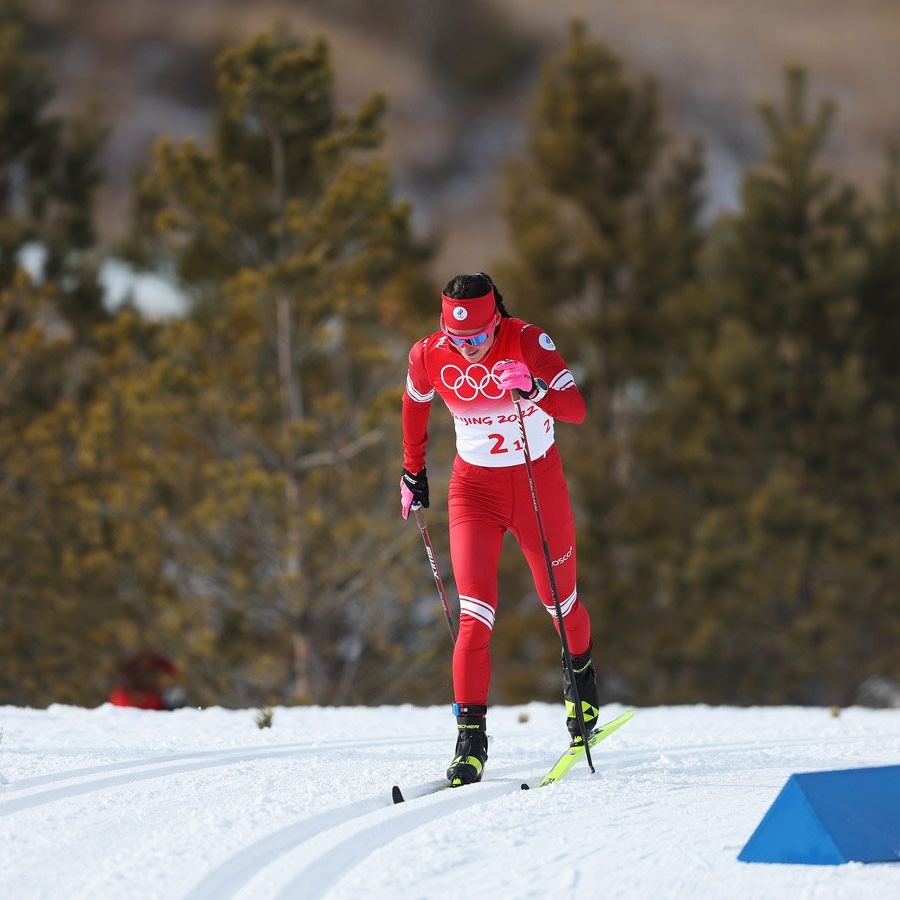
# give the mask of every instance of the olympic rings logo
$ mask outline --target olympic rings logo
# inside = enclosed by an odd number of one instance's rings
[[[497,377],[494,373],[481,363],[474,363],[463,371],[459,366],[452,364],[445,365],[441,370],[441,380],[445,387],[453,391],[460,400],[467,401],[473,400],[480,394],[489,399],[501,399],[505,392],[497,385]]]

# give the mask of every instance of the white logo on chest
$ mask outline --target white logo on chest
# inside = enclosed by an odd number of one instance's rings
[[[505,392],[497,385],[497,377],[481,363],[473,363],[463,370],[458,365],[450,364],[443,366],[440,373],[442,382],[446,388],[454,392],[459,399],[465,401],[470,401],[481,395],[488,399],[500,399]]]

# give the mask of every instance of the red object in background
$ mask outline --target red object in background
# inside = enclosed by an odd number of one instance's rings
[[[121,686],[117,686],[110,691],[108,702],[116,706],[155,710],[162,710],[166,708],[162,698],[159,694],[130,690]]]
[[[115,706],[154,710],[165,710],[170,708],[165,699],[164,682],[170,681],[178,671],[170,660],[160,654],[150,651],[143,651],[134,655],[124,662],[119,670],[117,680],[108,697],[108,702]]]

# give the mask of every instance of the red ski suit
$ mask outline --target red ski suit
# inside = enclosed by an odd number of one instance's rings
[[[486,705],[490,676],[489,644],[498,603],[498,567],[504,533],[511,531],[528,561],[539,597],[559,629],[526,468],[517,412],[509,392],[498,389],[492,370],[495,364],[508,359],[525,362],[533,376],[544,380],[549,389],[534,401],[521,400],[539,505],[571,654],[583,654],[590,646],[590,617],[577,595],[574,517],[558,451],[554,442],[554,421],[581,423],[585,417],[585,404],[573,377],[549,336],[537,327],[516,318],[503,317],[491,348],[482,360],[469,364],[440,331],[417,342],[410,352],[406,389],[402,403],[404,468],[415,474],[425,468],[428,422],[431,400],[437,391],[454,417],[457,453],[450,481],[448,502],[451,560],[460,602],[460,627],[453,658],[454,699],[461,704]]]

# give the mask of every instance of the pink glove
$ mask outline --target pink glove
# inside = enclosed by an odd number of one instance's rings
[[[534,380],[528,368],[523,362],[512,360],[505,360],[494,365],[493,372],[498,387],[505,391],[516,389],[524,395],[531,393],[534,387]]]
[[[401,516],[405,521],[408,517],[409,513],[415,499],[414,495],[410,489],[401,481],[400,489],[401,499]]]

